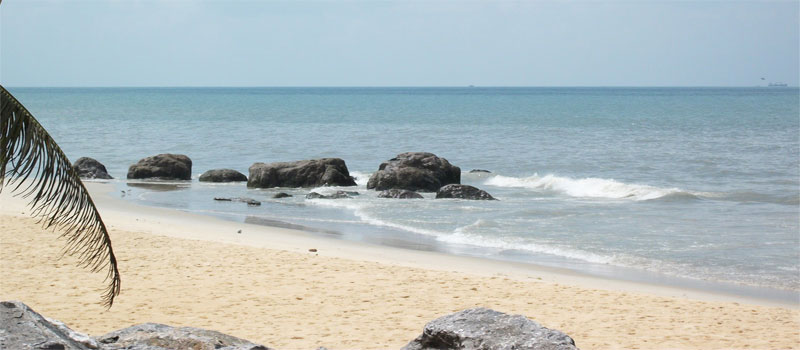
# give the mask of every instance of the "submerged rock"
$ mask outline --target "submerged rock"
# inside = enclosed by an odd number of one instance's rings
[[[253,188],[290,187],[346,186],[356,186],[355,180],[349,173],[344,160],[337,158],[325,158],[292,162],[260,163],[254,163],[249,169],[250,174],[247,186]]]
[[[445,185],[437,191],[436,199],[447,198],[452,198],[476,200],[497,200],[486,192],[472,186],[457,184]]]
[[[282,198],[293,197],[293,196],[289,194],[284,192],[280,192],[272,196],[272,198],[278,199]]]
[[[0,349],[52,349],[79,350],[98,349],[99,345],[95,340],[86,335],[74,331],[59,321],[49,319],[39,314],[21,302],[15,301],[2,301],[0,305]]]
[[[197,179],[201,182],[232,182],[247,181],[247,177],[243,174],[235,170],[231,169],[213,169],[205,172]]]
[[[158,155],[144,158],[135,164],[130,166],[127,175],[127,179],[140,179],[153,178],[169,180],[191,180],[191,174],[192,162],[190,158],[185,155],[177,154],[160,154]]]
[[[252,342],[215,331],[189,327],[182,327],[178,328],[166,325],[153,323],[145,323],[111,332],[97,338],[105,350],[157,350],[180,349],[207,350],[270,350],[270,348]]]
[[[562,332],[544,327],[522,315],[511,315],[484,308],[474,308],[448,315],[437,319],[426,324],[422,334],[401,349],[406,350],[489,350],[512,349],[549,350],[570,350],[577,349],[573,339]]]
[[[351,195],[358,195],[358,192],[337,191],[333,194],[329,195],[323,195],[319,193],[315,192],[311,192],[305,196],[308,199],[333,199],[352,198]]]
[[[424,197],[418,193],[413,191],[398,189],[391,189],[389,190],[385,190],[378,194],[378,198],[388,198],[409,199],[423,199]]]
[[[443,185],[460,183],[461,169],[450,164],[446,159],[438,157],[432,153],[420,152],[409,152],[400,154],[379,166],[379,170],[372,175],[368,181],[367,188],[376,190],[399,189],[414,191],[435,192]]]
[[[491,173],[491,171],[482,169],[473,169],[468,173]]]
[[[243,202],[245,203],[249,206],[260,206],[261,202],[257,200],[251,198],[241,197],[215,197],[214,200],[217,201],[222,201]]]
[[[98,161],[92,158],[86,157],[81,157],[73,163],[73,167],[78,174],[80,178],[85,179],[113,179],[113,177],[109,175],[104,165]]]

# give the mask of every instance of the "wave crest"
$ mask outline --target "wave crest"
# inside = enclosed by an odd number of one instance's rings
[[[573,197],[619,199],[629,199],[638,201],[655,199],[667,196],[673,196],[677,194],[692,194],[677,188],[661,188],[647,185],[622,183],[612,179],[592,178],[575,179],[552,175],[540,176],[536,174],[532,176],[520,178],[497,175],[485,181],[486,185],[501,187],[517,187],[563,194]]]

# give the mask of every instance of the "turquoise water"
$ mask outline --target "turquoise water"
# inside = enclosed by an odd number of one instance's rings
[[[319,234],[376,243],[564,267],[590,273],[664,281],[697,281],[698,285],[727,284],[767,294],[783,289],[785,298],[796,299],[800,286],[800,91],[796,88],[124,88],[71,89],[11,88],[11,92],[32,111],[73,160],[90,155],[106,165],[126,199],[141,203],[221,216],[232,220],[300,225]],[[192,158],[195,178],[207,169],[227,167],[246,173],[252,163],[330,157],[342,157],[358,180],[360,195],[351,200],[307,200],[302,196],[312,189],[247,190],[244,184],[205,185],[197,182],[150,186],[123,181],[128,167],[143,157],[160,153],[183,153]],[[368,177],[381,162],[405,151],[429,151],[447,159],[464,171],[462,182],[486,190],[501,201],[477,202],[450,200],[387,200],[364,188]],[[215,196],[247,196],[263,201],[262,207],[212,201]],[[280,190],[295,194],[294,198],[274,200],[269,197]],[[468,174],[474,168],[492,170],[492,174]]]

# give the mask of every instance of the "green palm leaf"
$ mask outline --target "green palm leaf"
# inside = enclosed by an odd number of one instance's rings
[[[58,145],[27,109],[0,84],[0,192],[6,186],[16,195],[31,199],[28,205],[32,210],[32,216],[38,217],[45,228],[59,230],[67,242],[63,253],[78,256],[81,266],[89,268],[94,272],[107,269],[106,281],[110,281],[103,297],[104,305],[110,308],[120,291],[120,277],[109,234],[94,203],[71,163]]]

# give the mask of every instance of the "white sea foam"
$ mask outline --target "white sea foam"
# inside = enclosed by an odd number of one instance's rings
[[[357,185],[360,186],[364,186],[368,183],[369,177],[373,174],[371,173],[367,173],[356,171],[349,171],[350,175],[354,178]]]
[[[438,237],[438,241],[454,244],[460,244],[484,247],[507,250],[516,250],[547,254],[599,264],[608,264],[613,262],[614,258],[610,256],[604,256],[580,250],[550,245],[545,245],[526,242],[517,242],[513,240],[505,239],[497,237],[488,237],[477,234],[472,234],[467,232],[474,228],[482,226],[487,224],[483,220],[479,220],[472,224],[458,228],[451,234]]]
[[[622,183],[612,179],[592,178],[574,179],[566,177],[561,177],[550,174],[545,176],[536,175],[521,178],[498,175],[486,180],[485,184],[490,186],[526,188],[541,191],[548,191],[575,197],[641,200],[649,200],[679,193],[689,193],[677,188],[661,188],[647,185]]]
[[[373,226],[388,227],[419,234],[438,237],[443,234],[441,232],[404,225],[382,220],[371,215],[366,211],[370,204],[364,201],[337,200],[317,199],[312,199],[307,201],[320,206],[340,208],[351,210],[355,216],[359,218],[363,222]]]

